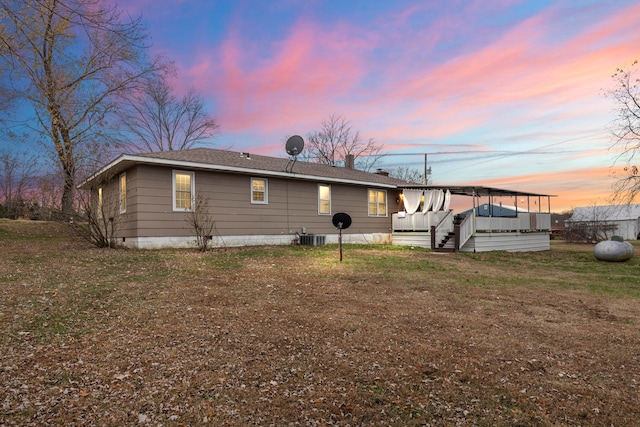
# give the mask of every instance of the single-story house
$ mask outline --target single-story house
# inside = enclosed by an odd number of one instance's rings
[[[626,240],[633,240],[640,239],[640,204],[629,204],[627,205],[616,205],[600,206],[578,207],[574,209],[571,217],[565,222],[565,226],[568,232],[576,234],[581,234],[589,240],[605,240],[615,235],[623,237]]]
[[[121,155],[81,183],[79,187],[91,191],[94,209],[112,229],[111,238],[119,245],[136,248],[195,247],[196,233],[188,218],[197,197],[205,198],[214,226],[210,239],[212,247],[302,243],[338,243],[339,232],[331,220],[336,213],[347,213],[352,219],[351,227],[341,231],[343,243],[378,243],[421,246],[444,251],[487,251],[491,250],[524,251],[549,249],[550,214],[550,196],[478,186],[441,186],[421,185],[393,178],[383,171],[369,172],[352,169],[352,161],[346,161],[346,168],[218,149],[198,148],[187,150]],[[487,197],[489,205],[509,197],[516,201],[526,201],[538,207],[537,211],[518,209],[509,217],[475,215],[480,200]],[[467,196],[475,208],[462,219],[450,207],[452,197]],[[541,210],[544,199],[548,210]]]
[[[250,153],[204,148],[186,150],[121,155],[80,184],[80,188],[91,190],[94,204],[114,225],[114,235],[117,245],[138,248],[187,247],[195,245],[194,229],[187,220],[194,199],[198,194],[205,198],[215,226],[211,238],[211,246],[232,246],[278,244],[289,244],[306,235],[323,235],[325,243],[337,243],[338,231],[332,223],[332,216],[342,211],[352,217],[352,226],[341,232],[344,243],[391,243],[390,213],[398,211],[401,191],[398,186],[408,182],[392,178],[382,171],[372,173],[345,167],[339,167],[258,155]]]

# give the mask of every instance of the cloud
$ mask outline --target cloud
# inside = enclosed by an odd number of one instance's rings
[[[565,36],[556,23],[565,21],[558,11],[545,11],[514,26],[500,38],[477,50],[436,65],[430,65],[413,71],[399,64],[392,69],[398,76],[385,89],[383,99],[400,107],[405,113],[400,120],[409,133],[421,132],[425,138],[444,138],[491,123],[499,124],[499,117],[504,117],[513,125],[519,122],[523,125],[554,112],[556,121],[574,121],[600,112],[603,102],[601,90],[615,66],[637,53],[640,34],[632,28],[640,24],[640,6],[635,6],[611,16],[600,16],[594,26],[582,28],[570,38]]]
[[[228,34],[218,51],[212,53],[203,49],[195,65],[184,72],[197,88],[217,98],[220,120],[230,132],[254,127],[269,132],[280,129],[293,128],[292,124],[316,122],[333,109],[325,106],[338,105],[335,100],[356,84],[365,72],[361,57],[357,52],[365,42],[350,38],[348,27],[339,25],[330,29],[324,29],[309,21],[301,20],[292,28],[286,38],[266,43],[256,43],[246,39],[237,33]]]
[[[459,158],[466,151],[467,159],[446,164],[447,155],[433,155],[434,165],[438,160],[453,178],[461,174],[483,180],[528,185],[525,181],[508,176],[535,177],[540,167],[562,188],[580,193],[579,187],[567,188],[562,180],[575,181],[560,170],[587,171],[604,167],[612,155],[606,130],[612,107],[603,96],[614,69],[635,59],[640,41],[640,5],[578,4],[555,2],[544,5],[533,2],[477,0],[464,5],[432,2],[402,3],[356,14],[346,9],[344,15],[327,17],[317,4],[307,4],[280,20],[283,9],[273,5],[259,10],[279,13],[262,18],[261,22],[272,22],[277,31],[250,20],[259,12],[247,13],[245,2],[235,8],[221,30],[223,38],[198,38],[186,47],[190,55],[182,54],[180,90],[194,86],[212,101],[215,116],[222,125],[223,138],[242,147],[253,146],[262,154],[280,154],[284,138],[295,133],[303,135],[319,126],[321,120],[331,114],[344,114],[365,137],[372,137],[384,144],[387,152],[456,152],[450,155]],[[596,190],[605,178],[590,178],[586,172],[575,172]]]
[[[617,169],[609,167],[600,167],[596,168],[570,169],[552,173],[539,173],[522,175],[508,176],[483,181],[483,185],[542,194],[551,194],[557,196],[553,198],[551,203],[554,211],[567,210],[580,206],[603,205],[611,203],[615,178],[613,174]]]
[[[415,3],[376,18],[372,25],[342,18],[321,22],[310,12],[297,19],[285,34],[280,33],[276,38],[257,39],[245,30],[251,26],[241,14],[235,15],[222,42],[216,45],[205,39],[195,41],[195,59],[190,65],[181,64],[182,87],[193,85],[212,99],[216,113],[227,132],[258,130],[266,132],[314,126],[327,114],[342,114],[367,127],[381,140],[422,139],[440,140],[491,126],[530,125],[532,121],[544,121],[545,125],[573,123],[599,112],[603,103],[601,89],[613,69],[637,51],[640,35],[634,28],[639,24],[640,6],[636,5],[613,14],[607,9],[580,7],[570,11],[551,6],[524,20],[490,25],[477,23],[492,17],[504,15],[519,3],[509,1],[471,2],[461,11],[452,6]]]

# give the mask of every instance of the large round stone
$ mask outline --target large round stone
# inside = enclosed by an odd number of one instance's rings
[[[609,240],[607,241],[601,241],[595,245],[593,252],[596,259],[604,261],[616,262],[627,261],[634,255],[634,247],[628,242],[621,242],[619,241]]]

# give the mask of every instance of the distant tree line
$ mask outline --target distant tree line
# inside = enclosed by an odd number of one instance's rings
[[[60,215],[59,199],[61,184],[58,175],[54,173],[41,173],[37,171],[38,164],[36,155],[24,153],[15,154],[6,150],[0,151],[0,218],[46,220],[58,219]]]

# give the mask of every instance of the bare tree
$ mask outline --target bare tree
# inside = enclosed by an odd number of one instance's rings
[[[30,180],[34,173],[37,166],[37,158],[34,154],[29,154],[25,152],[17,154],[11,152],[7,149],[3,149],[0,153],[0,196],[4,206],[5,214],[8,218],[15,219],[25,215],[24,209],[27,197],[27,191],[31,185]]]
[[[0,3],[0,70],[17,98],[33,108],[35,119],[29,121],[53,150],[63,175],[62,212],[71,213],[73,208],[76,175],[85,160],[104,152],[110,118],[116,107],[115,97],[120,94],[134,92],[136,86],[143,78],[156,72],[164,66],[161,59],[148,60],[147,55],[147,33],[139,18],[133,19],[121,12],[114,3],[107,0],[5,0]]]
[[[215,120],[210,116],[206,109],[204,100],[192,88],[180,99],[171,93],[170,87],[165,77],[161,76],[154,79],[149,79],[141,92],[126,101],[121,111],[122,125],[130,146],[139,151],[146,152],[178,150],[188,149],[201,142],[214,137],[219,126]]]
[[[414,169],[402,166],[397,168],[390,170],[390,176],[399,179],[410,182],[421,184],[424,182],[424,172],[418,169]]]
[[[372,170],[378,163],[382,157],[380,153],[383,146],[371,138],[367,140],[361,138],[359,131],[354,130],[350,122],[340,115],[332,115],[327,119],[322,121],[320,130],[312,132],[307,135],[307,145],[304,158],[310,161],[336,166],[343,165],[348,155],[352,155],[355,160],[355,165],[357,169],[368,171]]]
[[[613,148],[619,152],[616,161],[624,164],[624,175],[619,177],[614,187],[616,198],[626,203],[632,203],[640,193],[640,171],[637,157],[640,153],[640,77],[637,69],[639,61],[634,61],[628,69],[618,68],[612,77],[616,83],[616,88],[607,93],[616,102],[617,116],[612,125],[611,129],[614,139]]]
[[[60,198],[62,190],[62,185],[61,180],[58,174],[49,172],[38,176],[35,179],[36,183],[34,193],[34,198],[39,205],[41,210],[40,215],[41,219],[46,220],[55,220],[60,219],[60,214],[61,210],[60,205]]]
[[[204,252],[207,251],[209,244],[212,238],[212,233],[215,227],[215,222],[213,216],[209,211],[208,200],[202,193],[197,193],[192,201],[192,208],[187,215],[187,220],[196,233],[196,245],[200,251]]]
[[[612,214],[611,208],[600,207],[594,204],[593,205],[580,211],[579,215],[575,210],[570,220],[566,222],[566,237],[569,242],[579,242],[596,243],[606,239],[618,230],[616,225],[608,221]]]

